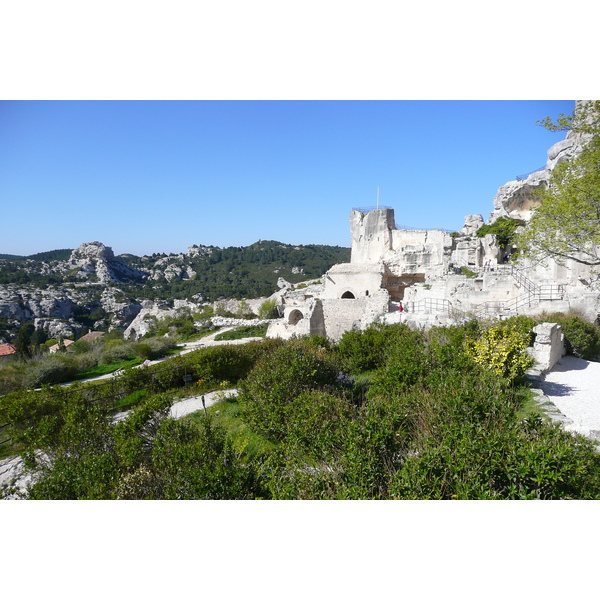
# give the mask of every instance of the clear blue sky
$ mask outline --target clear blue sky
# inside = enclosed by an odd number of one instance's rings
[[[460,229],[465,215],[481,213],[487,220],[497,188],[511,179],[545,165],[547,149],[566,134],[548,132],[534,123],[543,117],[572,112],[574,101],[6,101],[0,102],[0,253],[29,254],[99,240],[119,253],[183,252],[189,245],[244,246],[263,238],[294,244],[350,245],[348,215],[351,208],[374,205],[380,187],[380,204],[395,207],[397,223],[414,227]]]

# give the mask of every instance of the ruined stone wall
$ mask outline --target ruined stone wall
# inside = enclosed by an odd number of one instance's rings
[[[383,259],[388,269],[396,275],[423,273],[427,277],[436,277],[442,275],[448,268],[454,241],[450,235],[440,230],[393,230],[392,235],[392,249],[384,254]]]
[[[361,264],[356,264],[349,263],[345,264],[334,265],[327,273],[324,278],[324,289],[322,295],[323,299],[340,299],[345,294],[351,293],[356,298],[366,297],[371,295],[381,288],[383,269],[383,265]]]
[[[365,213],[355,210],[350,212],[350,224],[352,245],[351,256],[351,263],[375,263],[379,261],[385,252],[389,251],[392,247],[392,232],[395,228],[395,218],[393,209],[381,209]]]
[[[325,327],[325,333],[328,338],[338,342],[344,332],[354,328],[361,329],[363,315],[367,302],[365,298],[355,300],[335,299],[323,300],[322,304]]]
[[[563,333],[560,325],[553,323],[542,323],[532,328],[535,335],[534,347],[528,350],[535,361],[535,365],[536,369],[543,373],[550,371],[553,367],[566,353]]]

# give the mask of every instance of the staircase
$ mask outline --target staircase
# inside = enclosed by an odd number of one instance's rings
[[[494,271],[485,271],[490,273],[503,274],[508,274],[513,277],[517,286],[521,288],[521,292],[517,297],[507,301],[489,301],[476,305],[468,312],[455,308],[449,300],[436,298],[424,298],[417,302],[406,303],[405,306],[408,312],[436,311],[446,313],[460,322],[469,318],[504,314],[502,315],[518,314],[518,309],[537,305],[541,301],[565,300],[566,294],[565,287],[561,285],[537,285],[522,272],[513,265],[507,264],[498,264]],[[482,270],[469,264],[468,268],[472,270]]]
[[[475,312],[482,312],[488,314],[492,312],[512,313],[525,306],[529,307],[537,305],[540,301],[551,300],[564,300],[566,296],[565,286],[561,285],[545,285],[539,286],[530,279],[520,270],[513,265],[508,264],[498,264],[494,273],[510,274],[514,279],[517,286],[521,288],[521,293],[514,299],[502,302],[485,302],[475,307]]]

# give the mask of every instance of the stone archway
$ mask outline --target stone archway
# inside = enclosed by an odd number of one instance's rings
[[[296,325],[300,320],[304,318],[303,314],[300,310],[296,309],[295,309],[290,312],[288,319],[288,324],[292,325]]]
[[[353,293],[349,291],[347,291],[343,293],[341,297],[343,299],[355,299],[355,297]]]

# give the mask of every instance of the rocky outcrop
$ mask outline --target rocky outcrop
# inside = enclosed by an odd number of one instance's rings
[[[124,329],[129,326],[142,309],[142,305],[131,301],[117,301],[116,295],[123,293],[115,288],[110,288],[103,291],[100,302],[101,307],[106,313],[110,315],[110,320],[112,328]]]
[[[49,289],[41,290],[30,287],[6,286],[0,286],[0,317],[22,321],[31,320],[42,317],[50,317],[60,319],[68,319],[72,317],[74,311],[77,307],[77,303],[68,296],[64,290],[53,290]]]
[[[556,143],[548,150],[546,164],[544,168],[507,183],[500,187],[493,201],[494,209],[488,222],[492,223],[502,216],[517,219],[525,222],[530,219],[532,209],[539,205],[539,199],[535,192],[535,190],[547,184],[553,170],[561,163],[572,160],[578,156],[590,138],[589,134],[578,132],[569,131],[565,139]],[[577,101],[578,105],[583,101]]]
[[[35,330],[42,330],[46,332],[49,338],[66,338],[75,337],[85,328],[73,319],[66,321],[58,319],[51,319],[38,318],[34,319]]]
[[[463,236],[471,236],[475,235],[477,231],[480,227],[484,225],[484,220],[481,214],[477,214],[475,215],[469,215],[465,217],[464,225],[460,232]]]
[[[85,243],[73,251],[69,259],[60,265],[59,269],[63,272],[74,272],[77,278],[83,280],[95,279],[102,283],[108,283],[134,281],[140,281],[147,277],[147,273],[131,267],[121,260],[115,257],[112,249],[99,242]]]

